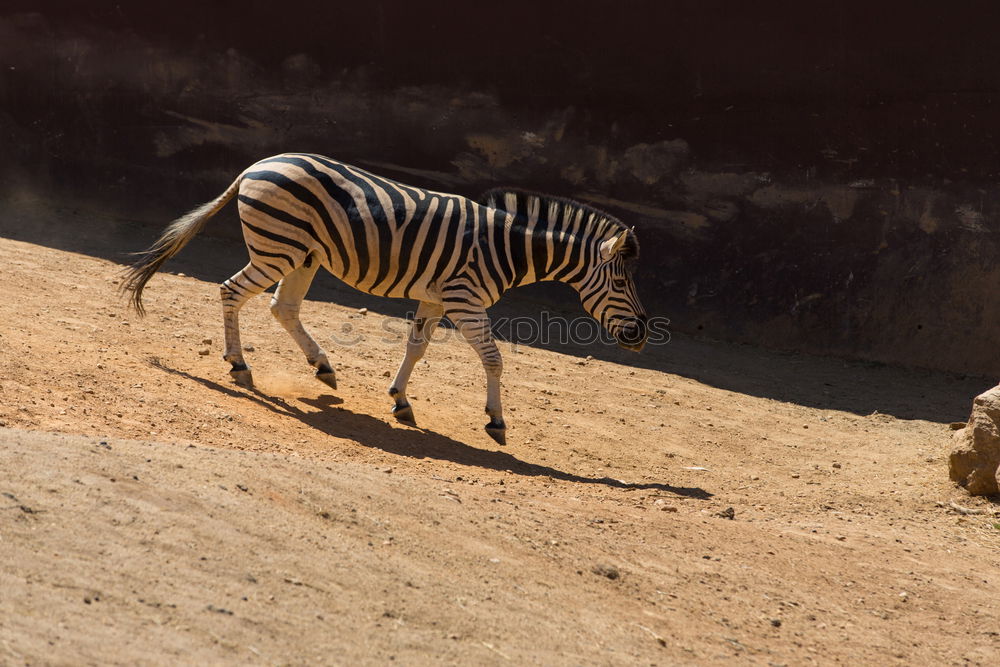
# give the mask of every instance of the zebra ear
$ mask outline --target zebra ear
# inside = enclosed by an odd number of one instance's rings
[[[619,235],[602,243],[600,247],[600,254],[603,259],[609,259],[623,247],[627,236],[627,231],[623,230]]]

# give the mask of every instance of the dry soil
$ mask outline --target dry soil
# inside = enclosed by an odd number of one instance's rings
[[[217,280],[243,266],[238,242],[202,239],[149,284],[145,320],[128,311],[117,294],[120,252],[141,248],[157,231],[119,227],[88,211],[34,203],[6,221],[0,251],[0,664],[250,663],[634,665],[711,664],[1000,665],[1000,520],[989,500],[971,499],[948,481],[949,422],[964,419],[972,397],[992,381],[685,339],[635,355],[604,347],[503,345],[509,445],[500,448],[482,431],[483,373],[473,351],[444,330],[414,373],[411,389],[419,429],[395,423],[385,389],[402,353],[402,311],[327,283],[305,307],[303,319],[333,354],[340,383],[336,392],[317,381],[260,296],[243,310],[244,341],[258,386],[250,391],[232,384],[222,361]],[[520,314],[537,314],[536,301],[511,299]],[[957,514],[951,502],[983,513]]]

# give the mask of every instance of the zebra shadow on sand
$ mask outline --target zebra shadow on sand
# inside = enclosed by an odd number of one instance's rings
[[[305,411],[281,397],[268,394],[258,389],[229,386],[165,365],[159,358],[150,358],[149,363],[159,370],[183,378],[230,397],[249,401],[284,417],[293,418],[326,435],[352,440],[364,446],[379,449],[390,454],[419,459],[436,459],[466,466],[506,472],[527,477],[549,477],[555,480],[581,484],[592,484],[625,490],[652,490],[703,500],[713,497],[712,493],[698,487],[679,487],[663,483],[633,483],[608,477],[588,477],[544,465],[524,461],[506,452],[481,449],[429,430],[418,427],[398,427],[377,418],[341,407],[342,399],[329,394],[297,400],[318,409],[314,411]]]

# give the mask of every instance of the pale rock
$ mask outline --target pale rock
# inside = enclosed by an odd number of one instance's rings
[[[1000,493],[1000,482],[998,476],[1000,465],[1000,385],[981,394],[975,398],[971,415],[965,428],[956,431],[952,437],[954,445],[949,461],[949,471],[951,479],[964,487],[971,495],[990,495]]]

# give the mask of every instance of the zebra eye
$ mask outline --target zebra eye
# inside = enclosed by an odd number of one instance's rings
[[[626,289],[626,280],[619,278],[617,278],[612,281],[615,289],[622,290]]]

